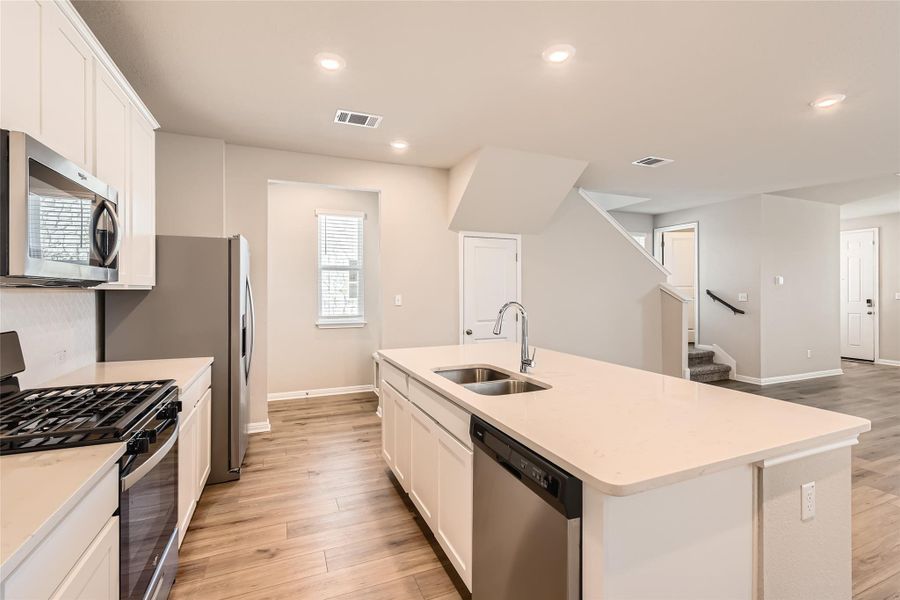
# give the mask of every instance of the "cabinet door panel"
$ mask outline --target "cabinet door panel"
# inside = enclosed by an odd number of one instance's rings
[[[438,427],[432,419],[413,404],[410,405],[410,497],[430,527],[435,528],[437,512],[438,471],[437,454],[438,450],[437,431]]]
[[[113,516],[107,523],[78,561],[52,596],[50,600],[117,600],[119,596],[119,534],[118,517]]]
[[[382,387],[382,454],[389,467],[394,470],[395,436],[396,392],[383,380]]]
[[[151,126],[132,108],[131,113],[131,134],[129,160],[129,232],[129,253],[130,271],[128,283],[134,285],[149,286],[155,285],[155,135]]]
[[[395,451],[394,472],[404,491],[409,492],[410,444],[410,402],[398,393],[395,398]]]
[[[198,408],[194,407],[181,423],[179,430],[178,453],[178,511],[179,545],[180,545],[188,528],[196,502],[196,487],[198,416]]]
[[[2,77],[0,84],[0,127],[11,130],[23,131],[35,137],[40,137],[40,79],[41,75],[40,58],[40,48],[42,16],[42,7],[36,0],[14,2],[0,2],[0,73]]]
[[[211,466],[211,398],[212,390],[208,389],[198,406],[199,413],[198,452],[197,450],[198,464],[197,469],[198,477],[196,489],[196,500],[199,501],[204,487],[209,475]]]
[[[437,526],[433,531],[453,564],[466,584],[471,589],[472,530],[473,524],[472,510],[473,492],[472,486],[473,474],[473,452],[461,444],[442,428],[438,428],[437,437],[438,505]]]
[[[43,2],[41,40],[41,138],[52,149],[93,172],[90,146],[91,134],[93,58],[90,49],[69,21],[52,3]]]

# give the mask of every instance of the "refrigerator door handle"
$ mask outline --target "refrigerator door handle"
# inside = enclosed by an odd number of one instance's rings
[[[250,281],[250,277],[248,275],[246,283],[248,306],[250,317],[250,342],[245,361],[245,378],[249,381],[250,368],[252,364],[253,354],[255,347],[255,328],[256,324],[255,313],[255,304],[253,298],[252,286]]]

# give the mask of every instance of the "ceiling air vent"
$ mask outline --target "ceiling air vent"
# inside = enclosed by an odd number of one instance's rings
[[[648,156],[633,162],[632,164],[640,166],[651,167],[657,167],[666,164],[674,162],[674,160],[670,159],[652,156]]]
[[[377,128],[382,120],[381,116],[339,109],[336,113],[334,121],[336,123],[351,125],[370,128]]]

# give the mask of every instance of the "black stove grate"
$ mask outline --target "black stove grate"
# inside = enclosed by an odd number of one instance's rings
[[[12,454],[31,451],[120,441],[129,430],[160,403],[176,386],[172,379],[140,382],[73,386],[28,390],[0,396],[0,454]]]

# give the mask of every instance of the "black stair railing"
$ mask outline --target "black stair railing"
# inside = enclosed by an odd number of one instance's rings
[[[707,288],[706,293],[715,302],[720,303],[729,309],[732,310],[735,315],[740,314],[745,314],[745,311],[737,308],[723,299],[718,296],[708,289]]]

